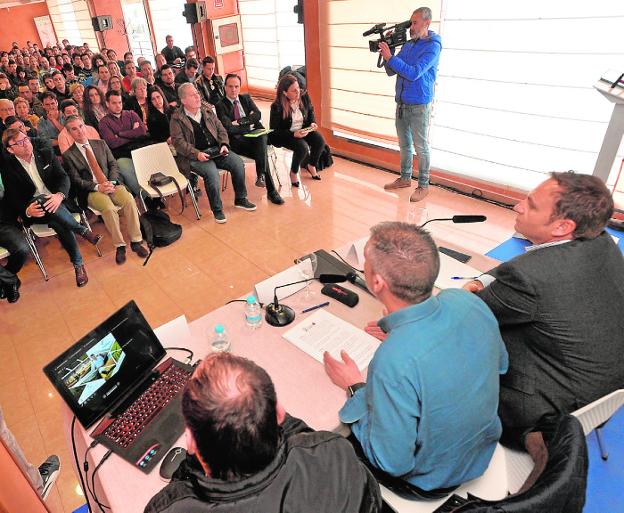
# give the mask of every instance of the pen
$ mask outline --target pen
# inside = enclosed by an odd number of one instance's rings
[[[475,280],[479,278],[480,276],[465,277],[459,276],[453,276],[449,278],[453,280]]]
[[[329,305],[331,303],[328,301],[315,306],[313,306],[303,310],[301,313],[306,313]]]

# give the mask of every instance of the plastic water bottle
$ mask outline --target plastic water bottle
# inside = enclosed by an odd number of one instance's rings
[[[255,296],[251,295],[246,299],[245,312],[245,317],[246,323],[248,327],[254,330],[260,326],[262,322],[262,316],[261,309],[257,301]]]
[[[213,352],[225,352],[229,351],[230,347],[230,341],[223,325],[217,324],[214,329],[214,335],[211,344]]]

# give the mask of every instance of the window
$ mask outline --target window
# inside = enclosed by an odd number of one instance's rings
[[[91,17],[86,3],[82,0],[48,0],[47,4],[51,19],[55,29],[56,34],[59,40],[68,39],[71,45],[81,45],[86,42],[94,53],[99,47],[91,22]]]

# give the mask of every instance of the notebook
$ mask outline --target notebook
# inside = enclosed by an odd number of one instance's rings
[[[82,338],[42,369],[48,378],[85,429],[100,421],[90,436],[147,474],[173,445],[185,430],[181,410],[181,394],[194,368],[170,358],[162,361],[167,353],[133,300],[131,301]]]

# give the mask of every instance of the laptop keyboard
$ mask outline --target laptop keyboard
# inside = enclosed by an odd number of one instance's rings
[[[135,402],[104,431],[103,435],[117,445],[124,448],[130,446],[134,441],[163,408],[177,396],[182,391],[192,375],[192,371],[181,368],[172,363],[135,401]]]

